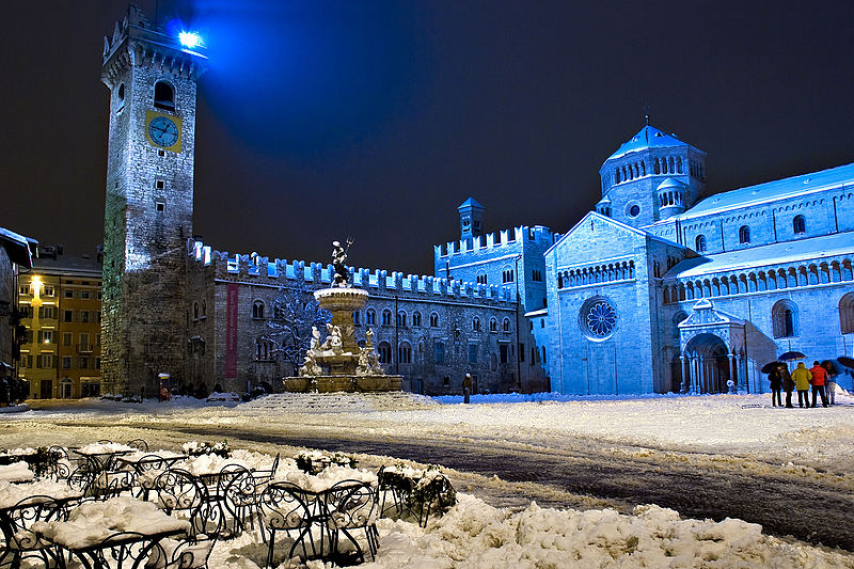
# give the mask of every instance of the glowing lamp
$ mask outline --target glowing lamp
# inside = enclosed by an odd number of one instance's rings
[[[189,32],[183,31],[178,34],[178,38],[181,44],[185,47],[191,49],[200,46],[202,43],[202,39],[200,35],[194,32]]]

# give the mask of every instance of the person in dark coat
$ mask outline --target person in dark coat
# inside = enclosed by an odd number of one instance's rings
[[[782,378],[783,389],[786,393],[786,408],[793,408],[792,399],[792,394],[795,388],[795,383],[790,374],[787,367],[781,367],[778,368]]]
[[[470,373],[467,373],[464,378],[462,384],[464,396],[464,403],[468,404],[470,401],[470,397],[472,385],[472,378]]]
[[[769,374],[770,387],[772,392],[772,407],[783,406],[781,394],[782,386],[782,375],[780,371],[779,366],[775,366]]]

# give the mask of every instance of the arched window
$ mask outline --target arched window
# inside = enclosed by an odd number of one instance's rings
[[[252,307],[252,318],[261,319],[265,317],[265,306],[262,300],[254,300]]]
[[[750,243],[750,231],[749,227],[745,225],[740,227],[739,232],[739,244],[745,244]]]
[[[472,330],[475,331],[481,331],[481,325],[480,320],[478,317],[474,317],[472,321]]]
[[[406,313],[401,311],[397,313],[396,323],[398,327],[406,327],[407,317]]]
[[[194,302],[193,305],[193,318],[194,320],[198,320],[200,311],[199,310],[199,306],[198,302]]]
[[[695,250],[698,252],[704,252],[707,246],[706,239],[704,235],[697,235],[695,242]]]
[[[369,326],[375,326],[376,324],[376,312],[372,309],[367,311],[365,317],[366,325]]]
[[[802,215],[796,215],[793,220],[793,230],[794,234],[798,235],[806,233],[806,226],[805,217]]]
[[[174,90],[170,84],[160,81],[155,84],[154,93],[154,106],[158,108],[173,111],[175,110],[175,95]]]
[[[503,325],[502,325],[504,333],[505,332],[510,332],[510,319],[506,317],[503,321]]]
[[[382,313],[382,326],[391,326],[391,312],[388,310],[384,310]]]
[[[772,322],[773,334],[775,338],[783,338],[796,336],[798,331],[798,325],[797,318],[798,312],[796,304],[789,299],[777,301],[772,308]]]
[[[388,364],[392,363],[391,358],[391,345],[387,342],[381,342],[377,347],[379,362],[383,364]]]
[[[401,343],[398,348],[398,362],[403,364],[407,364],[412,363],[412,351],[411,346],[407,343]]]
[[[355,326],[361,326],[361,313],[358,311],[353,311],[352,315],[353,319],[353,322]]]
[[[422,323],[422,318],[420,312],[414,312],[412,316],[412,326],[415,327],[421,327]]]
[[[841,333],[845,334],[854,333],[854,293],[847,293],[841,298],[839,303],[840,325]]]
[[[206,301],[204,300],[202,300],[201,305],[201,318],[205,318],[206,316]]]
[[[430,327],[433,328],[437,328],[439,325],[439,315],[436,313],[431,313],[430,318]]]
[[[272,359],[271,357],[273,350],[272,343],[267,339],[263,337],[256,339],[255,349],[256,347],[255,360],[258,361],[268,361]]]
[[[476,283],[485,285],[488,284],[488,277],[486,273],[482,273],[477,275],[476,276]]]
[[[491,317],[489,324],[489,328],[490,332],[497,332],[498,328],[497,319],[493,317],[492,319]]]
[[[678,326],[681,322],[687,318],[686,312],[680,311],[673,317],[673,336],[677,338],[681,335]]]

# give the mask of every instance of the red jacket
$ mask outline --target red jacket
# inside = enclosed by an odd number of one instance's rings
[[[815,365],[809,370],[812,375],[812,379],[811,383],[816,386],[821,386],[825,385],[827,377],[827,371],[819,365]]]

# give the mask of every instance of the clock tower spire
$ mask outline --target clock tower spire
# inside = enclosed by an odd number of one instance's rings
[[[187,44],[155,27],[136,6],[131,6],[124,20],[116,23],[112,36],[105,38],[101,79],[110,90],[108,167],[106,190],[103,281],[102,354],[103,391],[118,394],[155,396],[159,373],[168,373],[177,383],[183,379],[185,364],[185,305],[187,241],[192,235],[196,85],[208,62],[199,47],[187,48]]]

